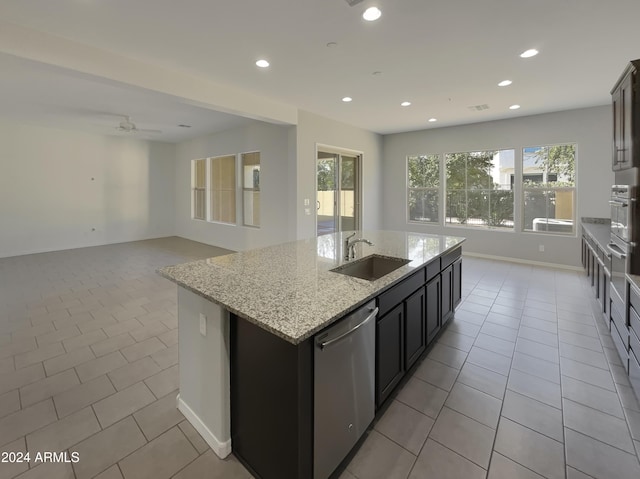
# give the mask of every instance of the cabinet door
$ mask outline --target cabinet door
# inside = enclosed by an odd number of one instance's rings
[[[453,307],[454,308],[460,303],[462,294],[462,259],[460,258],[453,263],[452,293]]]
[[[404,338],[403,330],[404,316],[404,303],[401,303],[377,321],[376,331],[376,405],[379,407],[398,383],[404,374],[404,350],[403,346]]]
[[[441,319],[441,279],[440,275],[438,275],[426,284],[426,313],[427,345],[431,342],[440,329]]]
[[[422,287],[405,300],[405,363],[405,369],[408,370],[420,356],[426,347],[426,336],[425,291],[425,287]]]
[[[453,287],[453,265],[451,265],[442,271],[441,302],[441,312],[442,316],[441,325],[444,325],[450,318],[453,314],[452,285]]]
[[[633,97],[633,84],[635,76],[635,72],[629,72],[620,82],[617,88],[612,94],[613,118],[613,169],[617,170],[631,167],[633,158],[633,140],[632,119],[634,98]]]

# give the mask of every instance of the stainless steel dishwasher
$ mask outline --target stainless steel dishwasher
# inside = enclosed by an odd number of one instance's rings
[[[375,320],[378,310],[375,306],[375,301],[371,301],[314,338],[314,479],[326,479],[334,471],[360,438],[374,419],[375,411],[374,392],[375,382]]]

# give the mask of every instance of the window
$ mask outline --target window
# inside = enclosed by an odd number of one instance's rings
[[[445,154],[446,172],[446,224],[474,227],[484,227],[514,229],[514,197],[510,178],[514,171],[514,150],[499,150],[497,151],[482,151]]]
[[[440,164],[440,159],[439,155],[421,155],[408,157],[408,201],[409,221],[429,223],[439,223],[439,218]]]
[[[198,159],[196,160],[192,160],[192,218],[195,219],[206,220],[206,159]]]
[[[530,232],[540,232],[562,234],[574,234],[575,216],[575,162],[576,144],[564,144],[562,145],[529,147],[523,149],[522,167],[523,173],[523,230]]]
[[[214,158],[210,158],[210,221],[236,224],[236,155],[229,155]]]
[[[243,191],[243,225],[260,227],[260,152],[242,153],[242,175],[243,179],[242,183]]]

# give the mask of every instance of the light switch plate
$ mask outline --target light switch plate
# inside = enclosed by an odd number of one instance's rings
[[[200,313],[199,317],[200,321],[200,333],[202,336],[206,336],[206,317],[204,314]]]
[[[310,200],[307,198],[305,198],[304,201],[304,206],[309,206],[310,204]]]

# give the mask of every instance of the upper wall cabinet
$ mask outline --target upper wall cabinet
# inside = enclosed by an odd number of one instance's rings
[[[627,67],[611,92],[613,111],[613,141],[612,170],[621,170],[640,165],[638,158],[640,154],[640,95],[638,91],[638,69],[640,69],[640,60],[633,60]]]

